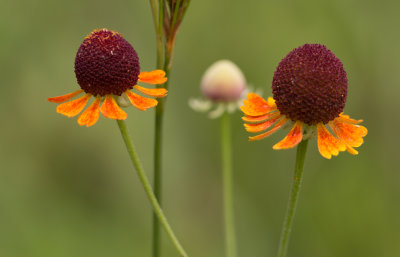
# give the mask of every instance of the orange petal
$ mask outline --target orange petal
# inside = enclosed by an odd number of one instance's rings
[[[166,82],[167,80],[167,78],[165,76],[166,73],[162,70],[153,70],[155,71],[147,72],[141,72],[139,75],[139,81],[142,82],[152,84],[162,84]]]
[[[255,116],[246,116],[246,115],[242,117],[242,120],[246,122],[261,122],[266,120],[269,119],[274,116],[277,112],[270,112],[264,115],[253,117]]]
[[[64,115],[68,117],[72,117],[75,116],[81,112],[85,106],[92,95],[90,94],[85,94],[85,95],[77,99],[61,104],[57,106],[57,112]]]
[[[343,122],[342,119],[337,118],[332,121],[334,122],[329,122],[329,125],[338,138],[343,141],[346,145],[353,147],[358,147],[362,145],[363,141],[363,137],[367,135],[367,130],[364,126]]]
[[[344,143],[340,140],[334,137],[327,129],[324,124],[320,123],[317,124],[318,142],[318,147],[320,154],[324,157],[330,160],[332,155],[337,156],[339,153],[339,151],[343,151],[347,149]]]
[[[354,124],[358,124],[362,122],[364,120],[355,120],[350,118],[349,115],[345,115],[341,113],[339,117],[336,118],[336,119],[341,121],[344,122]]]
[[[267,129],[273,125],[278,119],[282,117],[280,114],[278,114],[266,121],[261,123],[255,124],[244,124],[245,128],[248,132],[255,133],[263,131]]]
[[[140,91],[145,94],[150,95],[148,96],[159,97],[165,97],[167,94],[167,90],[164,88],[158,88],[150,89],[146,88],[136,85],[135,84],[134,88]]]
[[[124,120],[127,118],[127,114],[120,108],[112,96],[113,95],[106,95],[105,100],[102,105],[100,109],[101,113],[106,117],[112,119]]]
[[[279,122],[274,125],[272,129],[267,132],[264,133],[256,136],[250,137],[249,136],[249,141],[254,141],[262,139],[267,137],[272,134],[280,128],[287,122],[287,118],[285,116],[284,118],[279,121]]]
[[[273,149],[277,150],[280,149],[286,149],[294,147],[299,143],[301,142],[303,134],[302,122],[298,121],[297,120],[295,124],[293,127],[286,137],[284,139],[273,146]]]
[[[88,127],[92,126],[93,125],[98,121],[99,115],[100,104],[101,100],[101,96],[97,96],[94,102],[79,116],[78,120],[78,124],[82,126],[85,125]]]
[[[156,106],[158,103],[158,101],[154,99],[150,98],[143,97],[139,95],[128,90],[125,93],[128,97],[133,106],[134,106],[140,110],[144,111],[145,110],[152,107]]]
[[[276,108],[275,100],[271,97],[268,97],[267,101],[268,105],[272,108]]]
[[[247,100],[243,101],[244,105],[240,107],[243,113],[248,116],[260,116],[264,115],[273,110],[275,108],[271,108],[268,102],[261,97],[254,93],[249,93],[247,96]]]
[[[346,148],[347,152],[351,153],[349,154],[357,155],[358,153],[359,152],[352,147],[347,145]]]
[[[81,89],[78,90],[73,92],[65,95],[54,97],[48,98],[47,100],[51,102],[60,103],[64,102],[71,99],[76,96],[83,92],[83,90]]]

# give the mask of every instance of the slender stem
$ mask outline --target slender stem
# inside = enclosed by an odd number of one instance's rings
[[[156,34],[156,38],[157,60],[157,68],[161,70],[163,63],[163,43],[162,38],[163,40],[162,27],[162,23],[161,16],[159,19],[160,13],[158,13],[159,8],[158,7],[160,3],[159,4],[157,0],[149,0],[152,11],[153,22],[155,27]]]
[[[158,3],[159,8],[158,8],[158,20],[159,21],[155,22],[156,34],[157,56],[157,68],[161,70],[163,63],[163,30],[164,10],[164,5],[162,0],[159,0]],[[156,14],[157,10],[153,10],[154,14],[155,12]],[[153,19],[156,21],[157,19]]]
[[[230,124],[229,115],[226,110],[221,118],[221,140],[222,160],[223,180],[223,196],[225,231],[225,249],[227,257],[236,257],[236,243],[235,230],[234,219],[233,196],[233,181],[232,172],[231,145]]]
[[[122,136],[131,159],[134,166],[137,171],[138,175],[147,195],[160,222],[169,236],[177,250],[182,257],[186,257],[188,256],[183,248],[179,242],[167,220],[154,194],[150,184],[137,155],[128,131],[125,121],[121,120],[117,120],[118,125]]]
[[[294,174],[291,191],[286,212],[284,223],[282,228],[281,237],[279,248],[278,257],[285,257],[287,252],[288,244],[295,213],[296,207],[298,200],[300,190],[303,177],[303,169],[306,151],[307,149],[308,140],[304,140],[298,145],[297,150],[296,161]]]
[[[154,177],[153,182],[155,195],[161,204],[162,202],[162,170],[161,172],[162,164],[162,157],[161,153],[162,145],[162,139],[163,117],[163,110],[159,108],[156,108],[155,128],[154,155]],[[160,256],[160,245],[161,241],[160,232],[160,226],[158,218],[155,212],[153,214],[153,227],[152,256],[156,257]]]
[[[157,87],[163,87],[168,90],[170,78],[170,71],[172,64],[172,60],[175,44],[176,31],[171,32],[171,28],[168,28],[169,21],[166,21],[167,9],[165,0],[158,0],[158,22],[156,26],[157,50],[157,68],[165,70],[168,81],[162,85],[157,85]],[[154,158],[154,192],[160,204],[162,203],[162,146],[163,138],[162,134],[163,128],[163,119],[165,107],[165,98],[160,98],[156,107],[155,124]],[[152,250],[153,248],[152,257],[160,257],[160,247],[161,243],[160,226],[156,213],[153,213],[153,233]],[[156,13],[155,9],[152,13]],[[153,3],[152,8],[155,6]],[[179,4],[180,0],[177,0]],[[162,47],[164,42],[164,48]]]
[[[181,4],[181,0],[177,0],[175,5],[174,12],[172,18],[171,24],[171,28],[174,28],[177,21],[178,14],[181,8],[180,6]]]
[[[156,108],[155,125],[154,157],[154,191],[155,195],[160,203],[162,203],[162,147],[163,137],[162,133],[163,129],[163,119],[165,107],[165,98],[158,99],[158,104]],[[161,244],[160,225],[156,213],[153,213],[153,238],[152,247],[153,251],[152,256],[155,257],[160,257],[160,242]],[[172,48],[167,48],[165,53],[163,70],[166,72],[167,82],[162,85],[164,88],[168,89],[170,77],[169,77],[171,65],[171,51],[173,50],[173,46]]]
[[[162,135],[162,129],[163,125],[162,110],[160,114],[160,108],[156,108],[155,135],[154,160],[154,193],[160,204],[162,203],[162,190],[161,163]],[[163,31],[164,11],[164,4],[162,0],[153,0],[158,2],[158,9],[156,9],[152,6],[153,10],[153,14],[158,12],[158,19],[154,19],[156,34],[157,56],[157,68],[162,70],[164,63]],[[161,242],[160,227],[159,220],[156,213],[153,211],[152,230],[152,257],[160,257],[160,248]]]

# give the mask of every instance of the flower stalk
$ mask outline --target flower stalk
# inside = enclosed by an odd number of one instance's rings
[[[154,212],[170,238],[173,244],[179,253],[182,257],[186,257],[188,256],[182,246],[178,240],[158,202],[147,177],[144,171],[141,163],[136,152],[128,131],[125,120],[117,120],[118,125],[125,144],[130,157],[139,177],[142,184],[153,208]]]
[[[304,163],[308,142],[308,140],[303,140],[298,144],[297,149],[296,161],[295,168],[291,190],[291,193],[289,198],[288,205],[286,212],[284,223],[282,228],[281,237],[278,254],[278,257],[286,257],[287,250],[293,222],[297,204],[299,198],[299,194],[303,178],[303,169]]]
[[[156,34],[157,56],[157,68],[165,71],[168,78],[172,67],[176,36],[181,23],[191,0],[150,0],[155,28]],[[154,154],[154,193],[160,204],[162,203],[162,147],[163,137],[162,133],[163,129],[163,119],[165,108],[165,99],[159,102],[156,108],[155,121],[155,131]],[[152,248],[153,250],[152,257],[160,257],[160,223],[155,212],[153,215],[153,237]],[[168,90],[169,84],[169,80],[168,81],[161,86],[164,87]]]
[[[226,110],[221,118],[221,139],[222,161],[222,169],[223,191],[224,220],[225,232],[225,251],[227,257],[237,257],[236,246],[236,241],[234,219],[233,196],[233,184],[232,163],[231,142],[230,123],[229,114]]]

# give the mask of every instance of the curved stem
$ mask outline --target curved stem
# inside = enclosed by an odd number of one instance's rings
[[[167,220],[154,194],[150,184],[137,155],[128,131],[125,121],[121,120],[117,120],[118,125],[122,136],[124,140],[125,144],[134,166],[137,171],[138,175],[148,197],[153,207],[154,211],[163,227],[170,238],[175,247],[182,257],[186,257],[188,256],[183,248],[179,242]]]
[[[279,248],[278,257],[285,257],[287,252],[288,244],[295,213],[302,181],[303,169],[306,151],[307,149],[308,140],[304,140],[298,145],[297,150],[296,161],[294,175],[293,179],[292,186],[285,218],[284,223],[282,228],[281,237]]]
[[[235,230],[234,219],[233,196],[233,179],[232,175],[231,144],[230,126],[229,115],[226,110],[221,118],[221,143],[222,157],[223,197],[224,212],[225,230],[225,249],[227,257],[236,257],[236,243]]]

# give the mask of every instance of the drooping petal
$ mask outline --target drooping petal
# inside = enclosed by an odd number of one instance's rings
[[[125,93],[128,97],[133,106],[143,111],[155,106],[158,104],[158,101],[154,99],[141,96],[128,90]]]
[[[221,117],[224,113],[224,112],[228,111],[226,109],[226,105],[225,105],[221,103],[219,104],[217,104],[216,108],[208,113],[208,117],[211,119],[215,119]]]
[[[137,85],[135,85],[134,88],[140,91],[145,94],[150,95],[148,96],[159,97],[165,97],[167,94],[167,90],[164,88],[155,88],[151,89],[142,87]]]
[[[357,155],[358,153],[359,152],[352,147],[347,145],[346,148],[347,152],[348,152],[353,155]]]
[[[242,117],[242,120],[246,122],[261,122],[271,118],[272,117],[277,113],[279,113],[279,111],[276,111],[272,112],[272,111],[264,115],[258,116],[246,116],[246,115]]]
[[[104,116],[111,119],[125,120],[127,118],[127,114],[120,108],[112,96],[113,95],[106,95],[105,99],[102,105],[101,106],[100,110],[103,115]]]
[[[272,129],[266,132],[256,136],[250,137],[249,136],[249,141],[253,141],[260,140],[267,137],[272,134],[279,129],[286,123],[288,119],[285,117],[282,119],[273,126]]]
[[[343,151],[347,149],[344,143],[340,140],[334,137],[327,129],[323,123],[318,123],[317,125],[318,141],[318,147],[320,154],[324,157],[330,160],[332,155],[337,156],[339,153],[339,151]]]
[[[296,122],[291,130],[285,138],[273,146],[273,149],[277,150],[280,149],[288,149],[294,147],[299,143],[301,142],[303,134],[303,123],[300,121],[296,121]]]
[[[81,112],[84,108],[88,101],[92,95],[90,94],[85,94],[85,95],[77,99],[58,105],[56,111],[57,109],[57,112],[64,115],[68,117],[72,117],[75,116]]]
[[[94,102],[78,117],[78,124],[82,126],[85,125],[88,127],[89,127],[95,124],[98,120],[99,116],[100,104],[101,100],[101,96],[97,96]]]
[[[71,93],[65,95],[54,97],[48,98],[48,101],[57,103],[61,103],[69,100],[78,95],[82,93],[83,92],[82,88]]]
[[[280,114],[274,116],[268,120],[264,122],[256,124],[244,124],[246,130],[249,132],[255,133],[263,131],[267,129],[273,125],[276,121],[282,117]]]
[[[364,120],[358,120],[352,119],[348,116],[350,115],[339,114],[341,115],[334,120],[336,120],[348,123],[354,124],[358,124],[362,122]]]
[[[341,118],[337,118],[330,122],[329,121],[329,125],[334,133],[336,134],[339,139],[343,141],[346,145],[353,147],[358,147],[362,145],[363,141],[363,137],[367,135],[367,130],[364,126],[343,122]]]
[[[260,116],[264,115],[273,110],[275,109],[273,107],[272,109],[266,100],[254,93],[249,93],[247,96],[247,100],[243,101],[244,105],[240,107],[243,113],[248,116]]]
[[[153,70],[155,71],[147,72],[141,72],[139,75],[139,81],[142,82],[152,84],[162,84],[166,82],[167,80],[166,76],[165,78],[166,73],[162,70]]]

